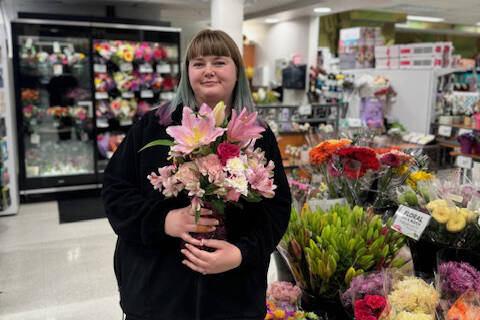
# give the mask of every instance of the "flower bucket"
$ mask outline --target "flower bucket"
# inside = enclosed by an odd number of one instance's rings
[[[347,202],[345,198],[339,198],[335,199],[312,199],[307,201],[307,203],[313,212],[314,210],[320,209],[324,211],[326,211],[337,204],[342,205],[347,205]]]
[[[301,299],[300,303],[301,305],[301,309],[307,312],[314,312],[319,316],[329,320],[341,320],[350,319],[350,316],[346,312],[344,307],[340,300],[339,295],[331,299],[315,296],[306,292],[302,289]]]

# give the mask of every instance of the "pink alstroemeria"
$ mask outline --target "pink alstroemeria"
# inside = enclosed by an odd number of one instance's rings
[[[258,167],[253,168],[251,172],[247,174],[247,178],[250,184],[252,189],[257,190],[263,197],[268,198],[273,198],[275,194],[274,191],[277,186],[273,184],[273,179],[270,178],[269,172],[265,167],[261,166],[256,166]]]
[[[255,124],[257,116],[257,112],[249,114],[245,108],[241,112],[237,117],[236,111],[232,109],[232,117],[227,126],[227,137],[230,142],[240,142],[240,147],[243,148],[247,146],[252,139],[262,138],[260,134],[266,129]]]
[[[199,147],[204,145],[208,145],[213,142],[224,133],[225,129],[215,127],[215,120],[211,111],[207,112],[206,105],[200,108],[200,112],[201,116],[196,116],[192,110],[188,107],[183,108],[182,126],[171,126],[166,129],[167,134],[174,138],[176,145],[171,148],[173,150],[187,155]]]
[[[193,197],[191,203],[191,205],[193,212],[196,212],[201,210],[201,202],[199,198],[197,197]]]

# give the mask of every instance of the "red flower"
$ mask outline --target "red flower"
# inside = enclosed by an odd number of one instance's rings
[[[384,297],[377,295],[366,295],[364,300],[365,300],[367,305],[374,310],[378,312],[382,312],[386,305],[386,301]]]
[[[391,153],[387,153],[381,156],[380,161],[381,163],[390,167],[397,167],[403,164],[402,163],[401,158],[396,155],[390,152]]]
[[[229,158],[230,159],[236,157],[240,154],[240,150],[239,146],[225,142],[223,142],[218,145],[217,152],[223,166],[225,166]]]
[[[374,150],[370,148],[360,147],[346,147],[335,152],[335,155],[339,157],[342,162],[344,166],[344,174],[349,178],[353,179],[357,179],[363,177],[368,170],[372,170],[376,171],[380,168],[380,164],[378,159]]]

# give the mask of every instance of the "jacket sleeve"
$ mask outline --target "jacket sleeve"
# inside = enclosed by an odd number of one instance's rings
[[[270,199],[264,199],[258,203],[254,203],[255,212],[249,215],[250,220],[254,225],[250,232],[233,243],[240,249],[242,256],[242,260],[240,268],[247,268],[261,264],[265,264],[270,255],[274,250],[286,231],[289,222],[292,202],[290,190],[288,182],[283,166],[281,157],[275,137],[272,131],[268,128],[264,136],[265,142],[265,152],[267,160],[271,160],[275,163],[274,176],[274,184],[278,186],[275,191],[275,196]]]
[[[165,199],[160,193],[158,197],[148,197],[141,192],[141,184],[139,176],[139,155],[138,151],[141,147],[144,121],[139,121],[129,132],[112,157],[104,173],[104,178],[102,194],[108,219],[114,231],[121,239],[150,247],[160,247],[176,239],[165,234],[164,228],[166,215],[171,209],[178,207],[174,198]]]

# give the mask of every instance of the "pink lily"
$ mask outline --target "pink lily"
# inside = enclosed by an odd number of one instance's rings
[[[174,138],[176,145],[171,148],[174,151],[182,153],[185,155],[189,154],[200,146],[208,145],[216,140],[220,135],[221,137],[226,129],[215,127],[215,119],[211,112],[206,112],[206,107],[202,106],[200,109],[200,115],[203,111],[203,116],[196,116],[189,107],[184,107],[183,110],[182,126],[169,126],[166,131],[170,136]]]
[[[232,109],[232,117],[227,126],[227,137],[230,142],[240,142],[240,147],[242,148],[247,146],[252,139],[262,138],[260,134],[266,129],[255,124],[257,116],[257,112],[252,113],[248,114],[246,109],[243,109],[241,113],[237,116],[236,111]]]

